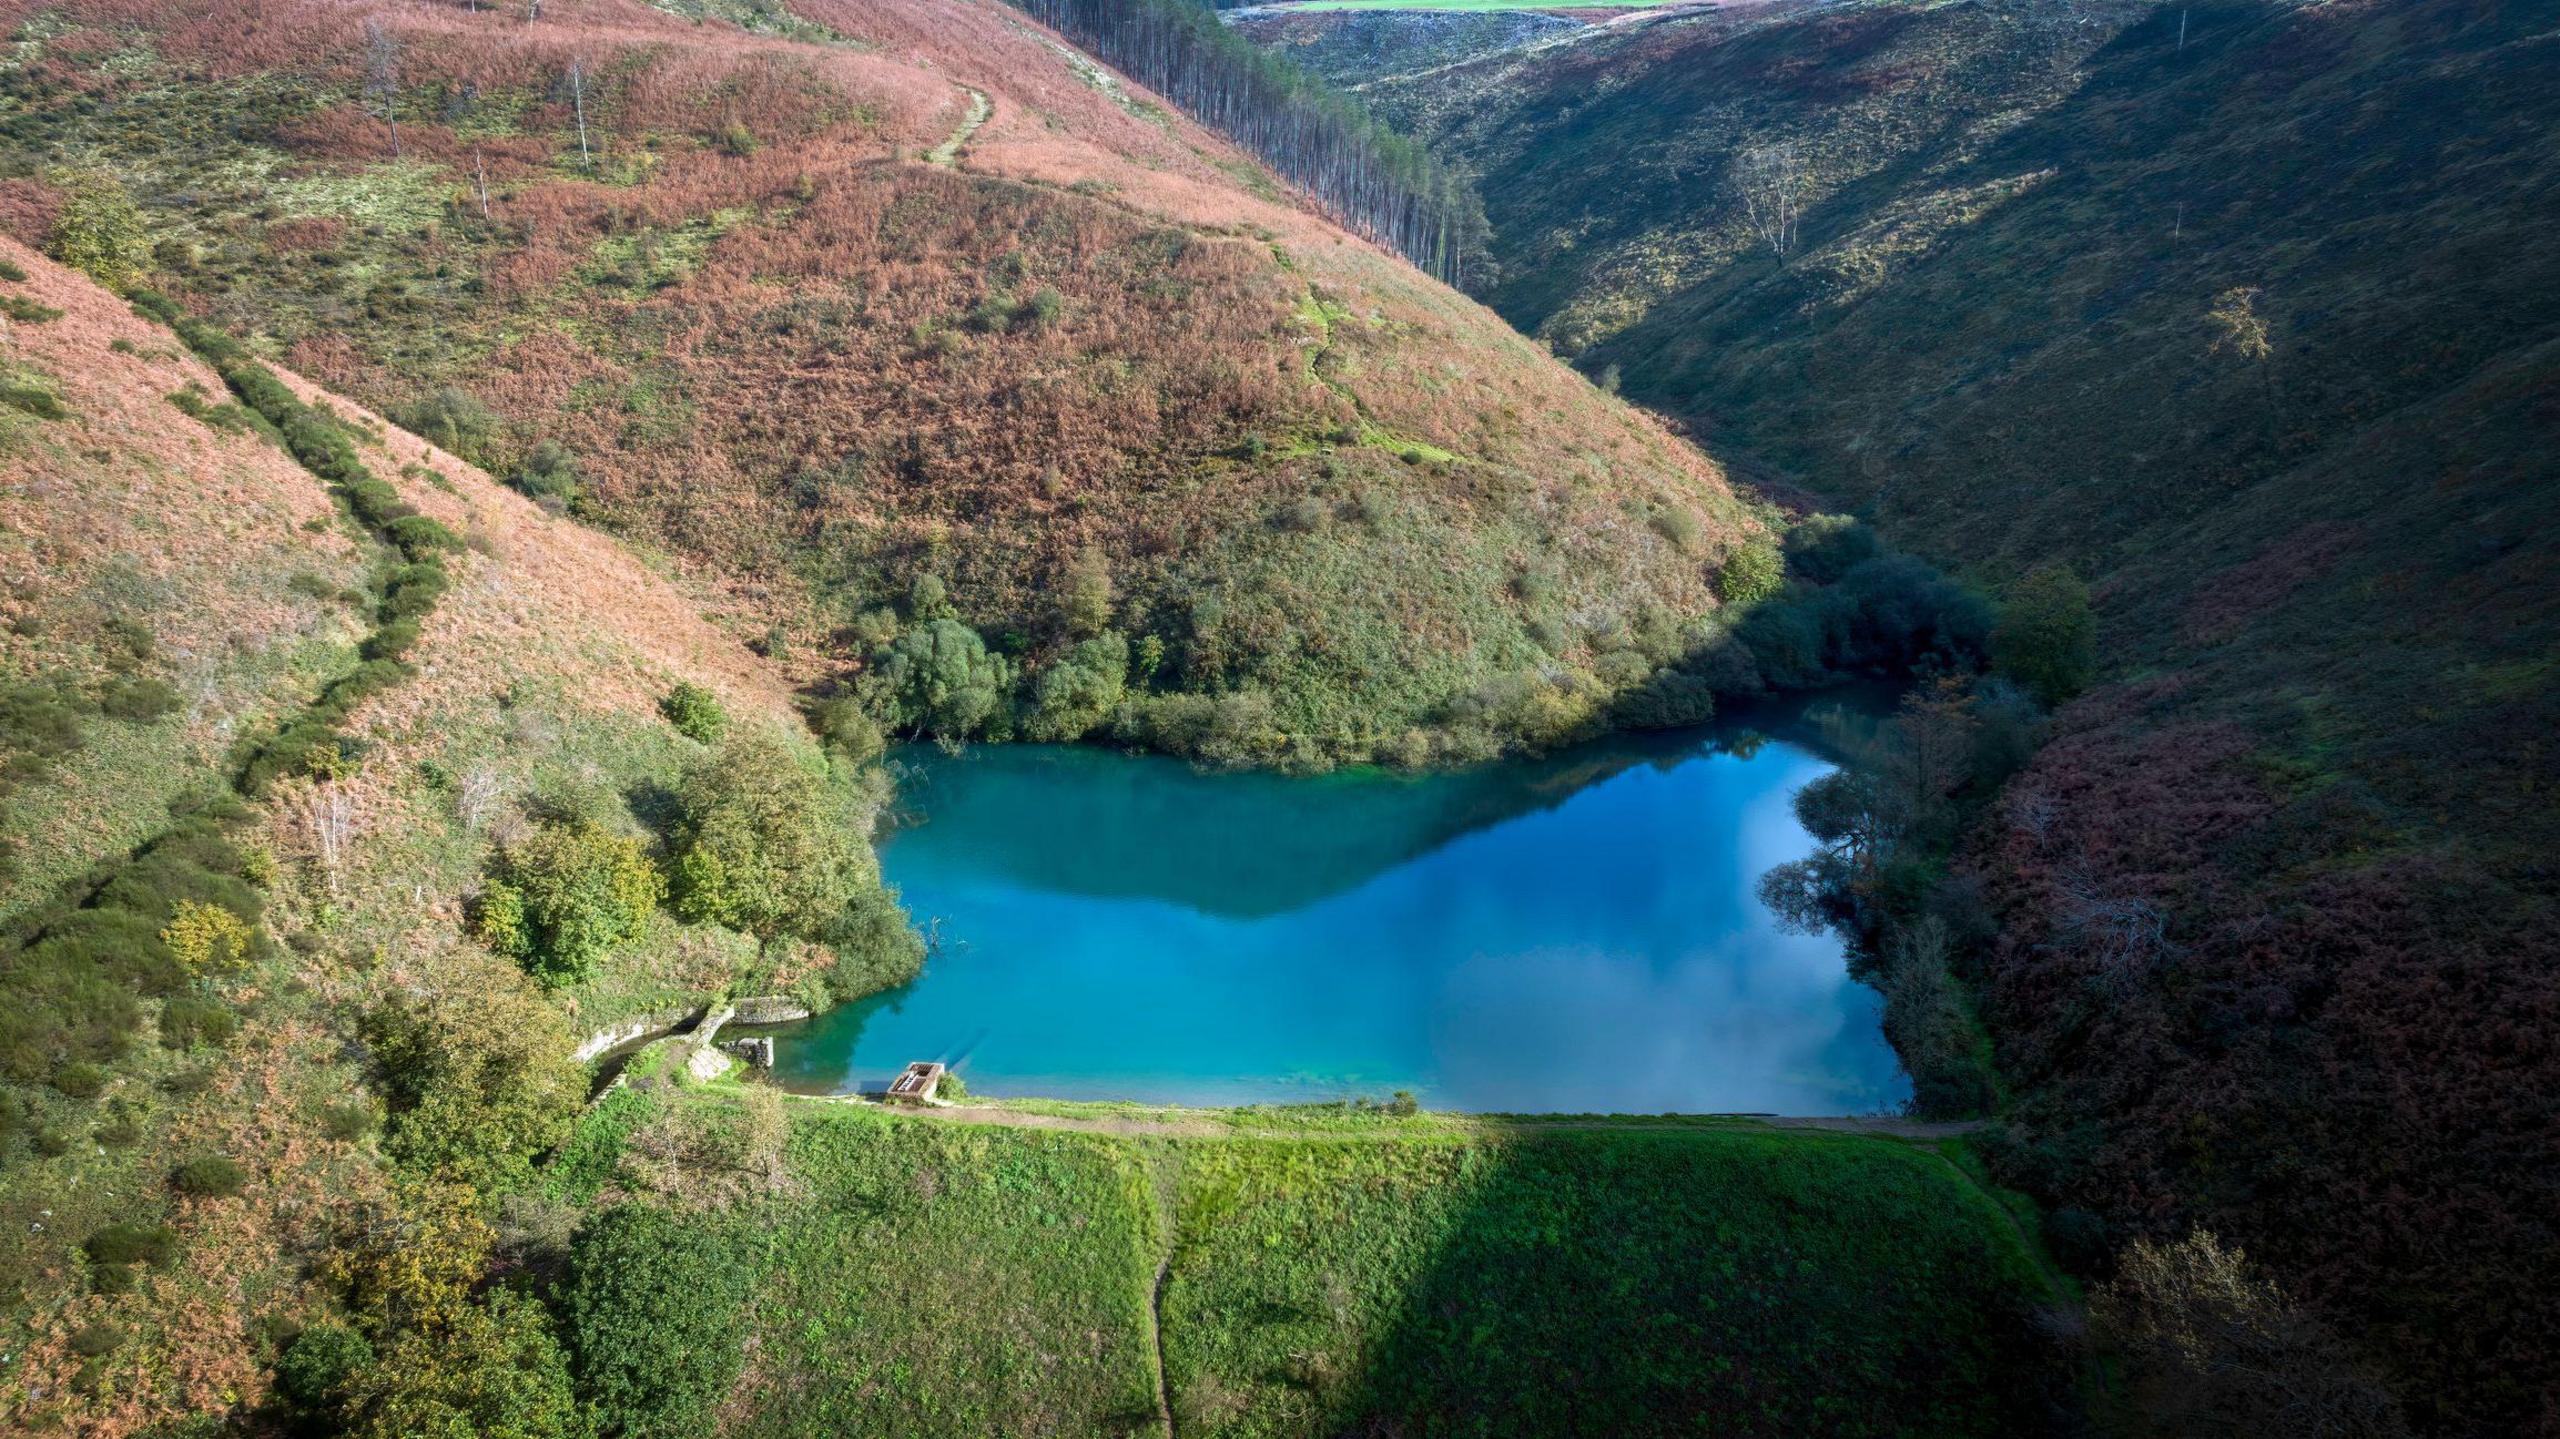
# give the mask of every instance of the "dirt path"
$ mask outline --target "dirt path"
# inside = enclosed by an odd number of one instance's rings
[[[992,116],[992,105],[986,93],[964,86],[970,98],[968,111],[961,124],[950,137],[928,154],[929,163],[945,168],[953,167],[960,150],[973,135]]]
[[[1085,1116],[1026,1112],[993,1105],[962,1103],[902,1109],[898,1112],[958,1124],[1180,1138],[1253,1137],[1332,1137],[1353,1140],[1383,1141],[1408,1137],[1397,1130],[1328,1132],[1285,1127],[1260,1129],[1223,1122],[1199,1111],[1170,1108]],[[1478,1122],[1492,1132],[1695,1130],[1726,1120],[1736,1127],[1746,1126],[1862,1134],[1927,1142],[1979,1129],[1980,1121],[1930,1122],[1887,1116],[1782,1117],[1757,1114],[1671,1119],[1629,1117],[1508,1120],[1496,1117]],[[871,1101],[848,1097],[838,1102],[867,1103]]]

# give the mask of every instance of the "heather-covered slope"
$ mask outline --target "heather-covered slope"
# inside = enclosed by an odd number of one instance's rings
[[[264,1403],[280,1348],[336,1305],[389,1244],[433,1247],[436,1184],[485,1184],[549,1143],[582,1094],[571,1035],[622,1017],[751,987],[811,991],[860,982],[814,946],[656,914],[549,992],[472,937],[502,860],[550,830],[581,824],[634,851],[692,768],[717,751],[675,730],[660,706],[683,683],[714,697],[733,736],[762,736],[784,763],[823,767],[778,672],[699,618],[695,604],[605,536],[550,514],[460,462],[289,376],[285,381],[424,524],[362,524],[184,342],[82,277],[0,241],[10,382],[0,540],[9,556],[8,739],[15,760],[66,721],[82,742],[42,764],[14,763],[2,829],[23,844],[0,956],[0,1277],[0,1428],[119,1435],[162,1417]],[[281,761],[278,735],[345,694],[330,742]],[[846,784],[841,820],[867,867],[867,797]],[[427,553],[444,580],[418,580]]]
[[[699,24],[624,0],[559,0],[541,16],[402,5],[185,6],[86,0],[20,15],[26,42],[6,75],[16,211],[26,228],[109,171],[140,203],[152,280],[222,326],[616,530],[657,543],[725,588],[736,627],[773,645],[806,680],[846,675],[900,627],[940,608],[910,602],[924,576],[1021,671],[1036,675],[1086,629],[1108,627],[1138,655],[1131,737],[1185,743],[1145,713],[1154,691],[1230,696],[1218,748],[1247,757],[1473,752],[1590,715],[1715,608],[1707,574],[1757,526],[1696,452],[1565,370],[1480,308],[1297,205],[1241,154],[1001,5],[806,1],[792,14],[715,5]],[[1104,607],[1070,621],[1054,599],[1070,574],[1099,576]]]
[[[2423,1422],[2450,1433],[2549,1425],[2553,1296],[2531,1275],[2560,1242],[2552,855],[2560,500],[2560,255],[2547,230],[2560,190],[2560,57],[2548,5],[1876,4],[1662,18],[1365,92],[1483,177],[1503,274],[1493,304],[1645,403],[1688,417],[1723,455],[1776,473],[1994,587],[2055,558],[2094,580],[2106,687],[2071,709],[1966,862],[1977,897],[1946,912],[1981,934],[1967,963],[2019,1102],[2017,1171],[2107,1243],[2202,1224],[2231,1235],[2354,1332]],[[1750,216],[1744,180],[1757,159],[1801,207],[1783,258]]]

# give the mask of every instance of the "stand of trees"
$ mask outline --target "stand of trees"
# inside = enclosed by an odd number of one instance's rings
[[[1189,0],[1012,0],[1023,10],[1250,149],[1350,229],[1400,252],[1427,272],[1455,286],[1489,279],[1488,232],[1480,201],[1466,181],[1285,60],[1266,54],[1222,25],[1211,8]]]

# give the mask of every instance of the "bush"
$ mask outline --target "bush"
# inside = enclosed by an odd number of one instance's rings
[[[660,709],[661,715],[683,735],[705,745],[716,743],[727,729],[728,717],[716,697],[706,688],[688,682],[679,684],[661,700]]]
[[[359,1332],[340,1324],[323,1323],[305,1330],[285,1349],[276,1366],[276,1390],[294,1412],[296,1428],[308,1433],[322,1433],[344,1403],[353,1380],[375,1365],[375,1350]]]
[[[74,1355],[84,1358],[97,1358],[113,1352],[125,1342],[123,1331],[104,1323],[91,1323],[74,1332],[69,1338],[68,1346]]]
[[[1061,624],[1069,634],[1081,637],[1099,635],[1110,623],[1113,600],[1113,586],[1107,560],[1098,550],[1086,549],[1079,554],[1066,573],[1059,606]]]
[[[60,1092],[74,1099],[92,1099],[101,1093],[112,1076],[102,1065],[75,1059],[58,1066],[53,1073],[52,1084]]]
[[[358,1028],[374,1059],[391,1115],[385,1148],[395,1161],[416,1171],[438,1174],[486,1193],[502,1192],[525,1181],[530,1159],[565,1140],[585,1093],[585,1069],[571,1058],[575,1044],[560,1013],[511,973],[494,966],[475,974],[466,960],[441,977],[447,987],[395,996],[363,1015]]]
[[[209,975],[233,971],[245,963],[254,934],[230,908],[189,899],[178,900],[173,915],[159,937],[179,965],[190,975]]]
[[[1725,558],[1716,575],[1715,586],[1719,597],[1726,605],[1750,605],[1774,596],[1784,585],[1783,566],[1777,553],[1760,545],[1744,545],[1734,550]]]
[[[219,1045],[228,1041],[237,1031],[239,1021],[235,1011],[216,1001],[181,996],[169,999],[162,1007],[157,1027],[162,1046],[176,1050],[185,1050],[198,1044]]]
[[[885,738],[879,725],[856,699],[849,697],[837,697],[822,702],[812,711],[812,725],[830,752],[842,762],[853,765],[864,764],[878,757],[885,750]]]
[[[1875,532],[1850,516],[1817,513],[1800,521],[1787,532],[1783,544],[1785,558],[1801,577],[1818,584],[1831,584],[1858,565],[1878,556],[1883,547]]]
[[[64,311],[24,296],[0,296],[0,314],[20,323],[37,324],[49,323],[60,318]]]
[[[564,1356],[538,1301],[500,1288],[489,1293],[481,1306],[463,1308],[448,1327],[406,1329],[388,1342],[374,1363],[350,1371],[342,1404],[343,1432],[350,1439],[415,1439],[419,1436],[483,1436],[487,1439],[562,1439],[587,1432],[575,1399]]]
[[[1033,710],[1024,723],[1024,734],[1031,739],[1061,742],[1073,741],[1106,722],[1124,701],[1128,663],[1128,647],[1124,637],[1108,633],[1078,643],[1039,677],[1035,685]]]
[[[515,960],[546,984],[556,985],[586,979],[603,954],[640,936],[663,893],[663,882],[638,840],[613,834],[592,822],[546,823],[499,853],[496,879],[483,894],[477,917],[478,934],[492,950]]]
[[[404,428],[455,455],[475,461],[498,426],[496,417],[467,390],[445,385],[393,415]]]
[[[719,923],[768,941],[786,934],[812,938],[820,935],[854,897],[873,885],[864,826],[799,758],[768,737],[747,735],[725,746],[691,769],[678,789],[676,822],[670,834],[675,909],[686,919]]]
[[[1996,667],[2048,707],[2072,698],[2085,688],[2095,665],[2095,625],[2086,584],[2065,564],[2046,564],[2022,577],[2005,602],[1989,643]]]
[[[101,690],[99,703],[102,712],[113,718],[136,723],[152,722],[180,708],[183,702],[174,687],[156,678],[127,676],[110,680]]]
[[[63,184],[67,193],[51,229],[48,248],[54,259],[85,273],[107,289],[120,292],[139,278],[145,256],[144,229],[137,206],[113,177],[99,173],[67,177]]]
[[[686,1436],[706,1431],[713,1407],[728,1391],[742,1366],[743,1308],[754,1273],[743,1249],[709,1219],[686,1220],[645,1206],[624,1205],[608,1210],[586,1227],[573,1246],[562,1311],[579,1390],[593,1409],[603,1434],[625,1436]]]
[[[226,1157],[213,1156],[189,1160],[175,1171],[172,1182],[181,1193],[198,1197],[229,1197],[238,1194],[245,1184],[246,1172],[238,1163]]]
[[[544,439],[529,450],[510,481],[523,493],[550,509],[573,507],[580,497],[580,482],[574,456],[556,441]]]
[[[1001,656],[989,654],[980,635],[954,619],[928,620],[909,629],[895,640],[875,671],[878,706],[889,726],[948,740],[964,740],[983,732],[1003,714],[1011,680],[1011,667]]]
[[[130,1287],[135,1271],[142,1266],[162,1267],[175,1257],[178,1247],[178,1235],[170,1226],[122,1220],[94,1232],[81,1246],[101,1290],[114,1293]]]

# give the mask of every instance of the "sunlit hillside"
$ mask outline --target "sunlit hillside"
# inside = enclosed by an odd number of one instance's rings
[[[1014,668],[1037,672],[1100,627],[1146,658],[1124,731],[1138,741],[1253,758],[1473,751],[1570,732],[1715,610],[1708,574],[1758,526],[1698,454],[1561,367],[1486,311],[1320,217],[1241,153],[1005,7],[944,0],[665,12],[626,0],[554,0],[540,18],[456,5],[78,3],[15,7],[25,37],[7,71],[11,214],[32,238],[89,177],[113,174],[140,204],[151,280],[220,327],[570,510],[654,546],[722,592],[729,623],[807,681],[845,680],[893,634],[925,580]],[[1149,696],[1176,691],[1232,698],[1216,715],[1148,714]],[[1075,580],[1101,612],[1063,617],[1054,593]]]

